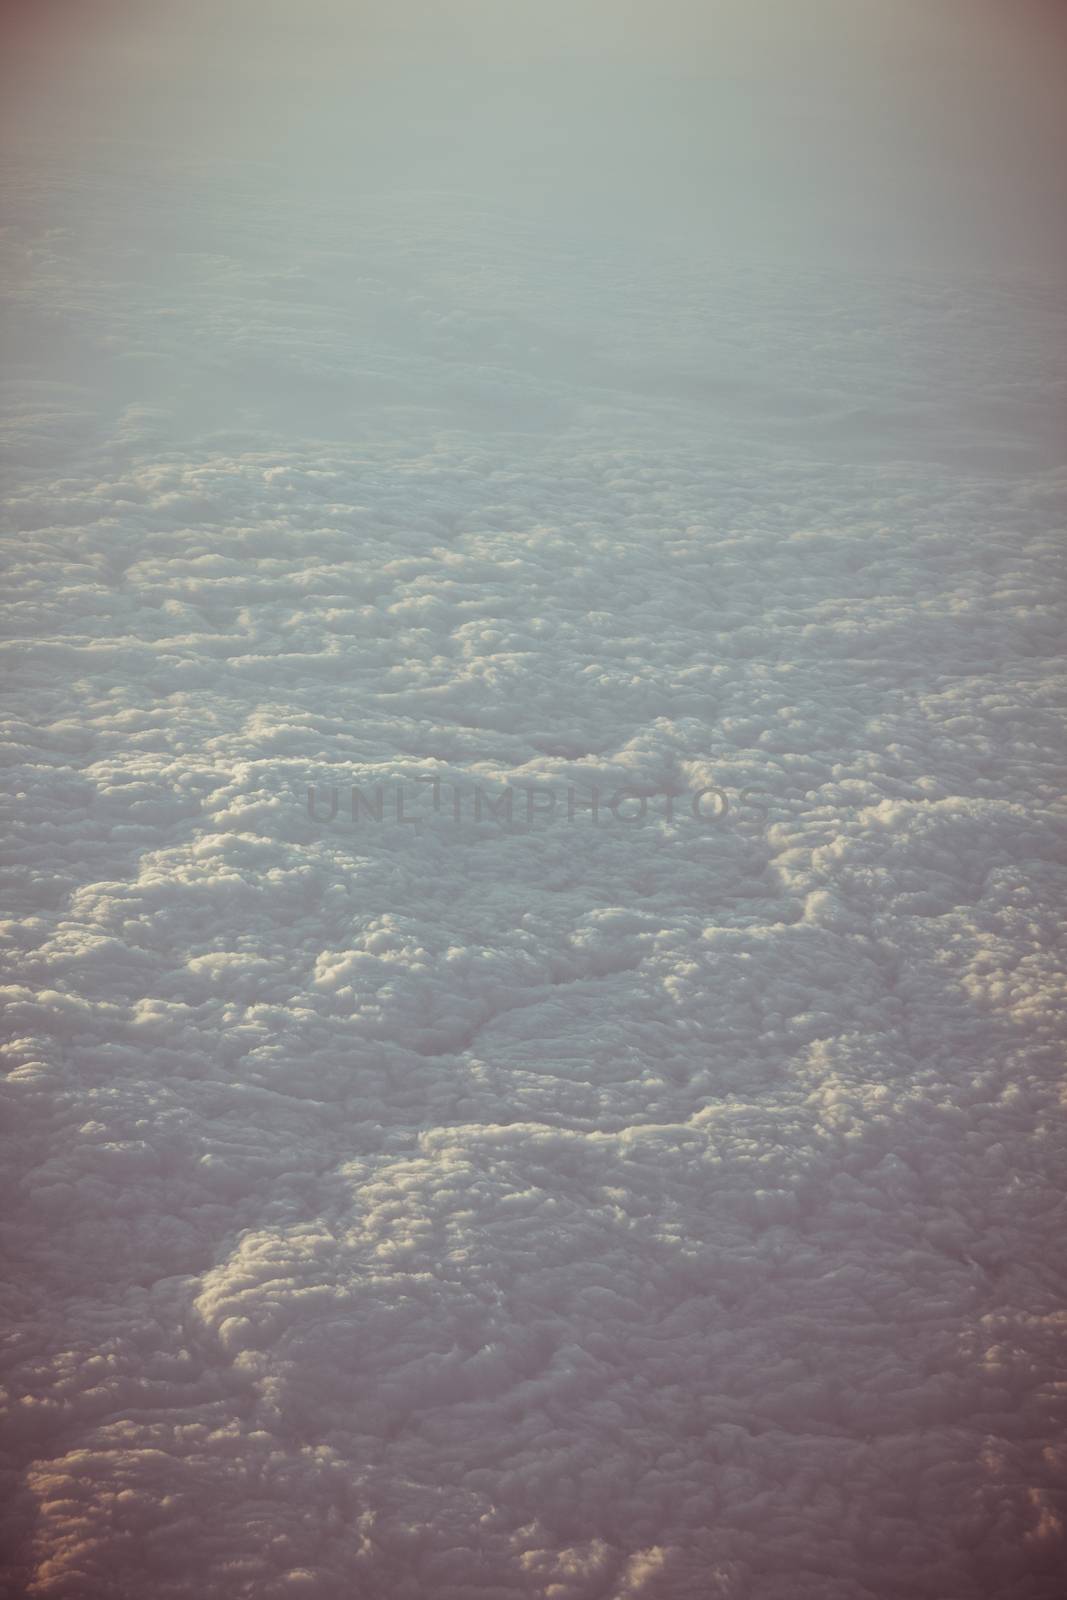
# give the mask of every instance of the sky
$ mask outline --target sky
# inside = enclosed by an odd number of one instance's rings
[[[668,0],[664,5],[596,0],[501,6],[486,0],[400,0],[399,4],[230,0],[224,5],[47,1],[6,7],[17,25],[9,69],[15,91],[8,117],[15,143],[32,133],[58,142],[61,163],[120,144],[139,149],[149,172],[197,156],[265,163],[286,192],[432,188],[475,194],[486,203],[518,205],[546,226],[586,217],[625,231],[667,230],[703,249],[711,242],[782,253],[993,267],[1057,277],[1065,243],[1059,161],[1067,128],[1060,89],[1067,31],[1062,7],[1039,0],[939,0],[934,6],[913,0]]]
[[[48,1600],[1060,1600],[1065,1549],[1064,1308],[1064,415],[1062,7],[983,0],[362,5],[53,1],[4,7],[0,623],[0,1241],[6,1281],[0,1361],[0,1592]]]

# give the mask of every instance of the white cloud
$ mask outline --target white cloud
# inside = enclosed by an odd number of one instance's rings
[[[1062,662],[1057,632],[1064,478],[1054,469],[1057,307],[1020,289],[701,258],[661,243],[622,259],[472,202],[355,198],[344,217],[309,194],[288,232],[267,179],[134,200],[127,154],[81,233],[51,230],[31,194],[13,223],[47,268],[17,291],[31,336],[9,391],[16,470],[9,500],[4,924],[5,1231],[12,1258],[6,1529],[13,1591],[66,1600],[143,1596],[611,1600],[863,1600],[885,1592],[1053,1600],[1062,1556],[1062,1311],[1054,1272],[1062,1197]],[[434,814],[428,775],[452,790],[634,791],[654,798],[644,823]],[[308,817],[307,785],[417,792],[421,826]],[[656,797],[717,786],[732,804],[720,826],[667,817]]]

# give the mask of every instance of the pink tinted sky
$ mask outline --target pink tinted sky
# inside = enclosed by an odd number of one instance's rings
[[[1055,276],[1067,242],[1062,170],[1067,149],[1067,98],[1060,92],[1067,63],[1067,7],[1044,0],[589,0],[420,0],[194,1],[178,8],[155,0],[26,0],[3,7],[8,30],[8,148],[67,151],[133,145],[183,159],[255,159],[304,185],[451,189],[562,213],[595,210],[642,225],[709,229],[745,242],[845,251]]]

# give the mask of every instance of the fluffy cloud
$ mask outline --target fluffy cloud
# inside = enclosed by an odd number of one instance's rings
[[[157,208],[67,238],[27,210],[15,233],[49,268],[18,292],[35,353],[9,394],[21,472],[10,493],[8,642],[5,1237],[16,1270],[5,1359],[11,1591],[57,1600],[144,1596],[611,1600],[865,1600],[892,1594],[1052,1600],[1063,1560],[1063,1304],[1052,1264],[1062,1231],[1062,664],[1055,625],[1063,480],[1051,463],[1056,309],[985,289],[635,256],[625,267],[478,214],[366,201],[345,225],[307,204],[296,244],[267,227],[277,206],[206,197],[183,251]],[[711,827],[652,803],[645,821],[434,813],[427,777],[455,789],[727,794],[730,814]],[[407,788],[421,824],[308,815],[307,787]]]

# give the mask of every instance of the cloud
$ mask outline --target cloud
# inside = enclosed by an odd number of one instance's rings
[[[145,198],[125,155],[117,191],[98,184],[83,233],[55,234],[39,186],[14,217],[16,246],[44,252],[17,303],[35,332],[9,393],[17,467],[10,486],[5,666],[4,1217],[14,1283],[5,1364],[9,1582],[27,1595],[544,1600],[860,1600],[889,1592],[1052,1600],[1063,1558],[1062,1311],[1053,1269],[1062,1203],[1062,825],[1058,544],[1064,492],[1051,422],[1062,311],[1035,289],[702,256],[660,240],[625,257],[472,200],[355,198],[345,215],[308,194],[289,229],[265,175]],[[728,795],[729,816],[705,828],[654,803],[645,822],[434,813],[428,776],[468,795],[515,789]],[[418,790],[421,825],[309,816],[308,785]]]

